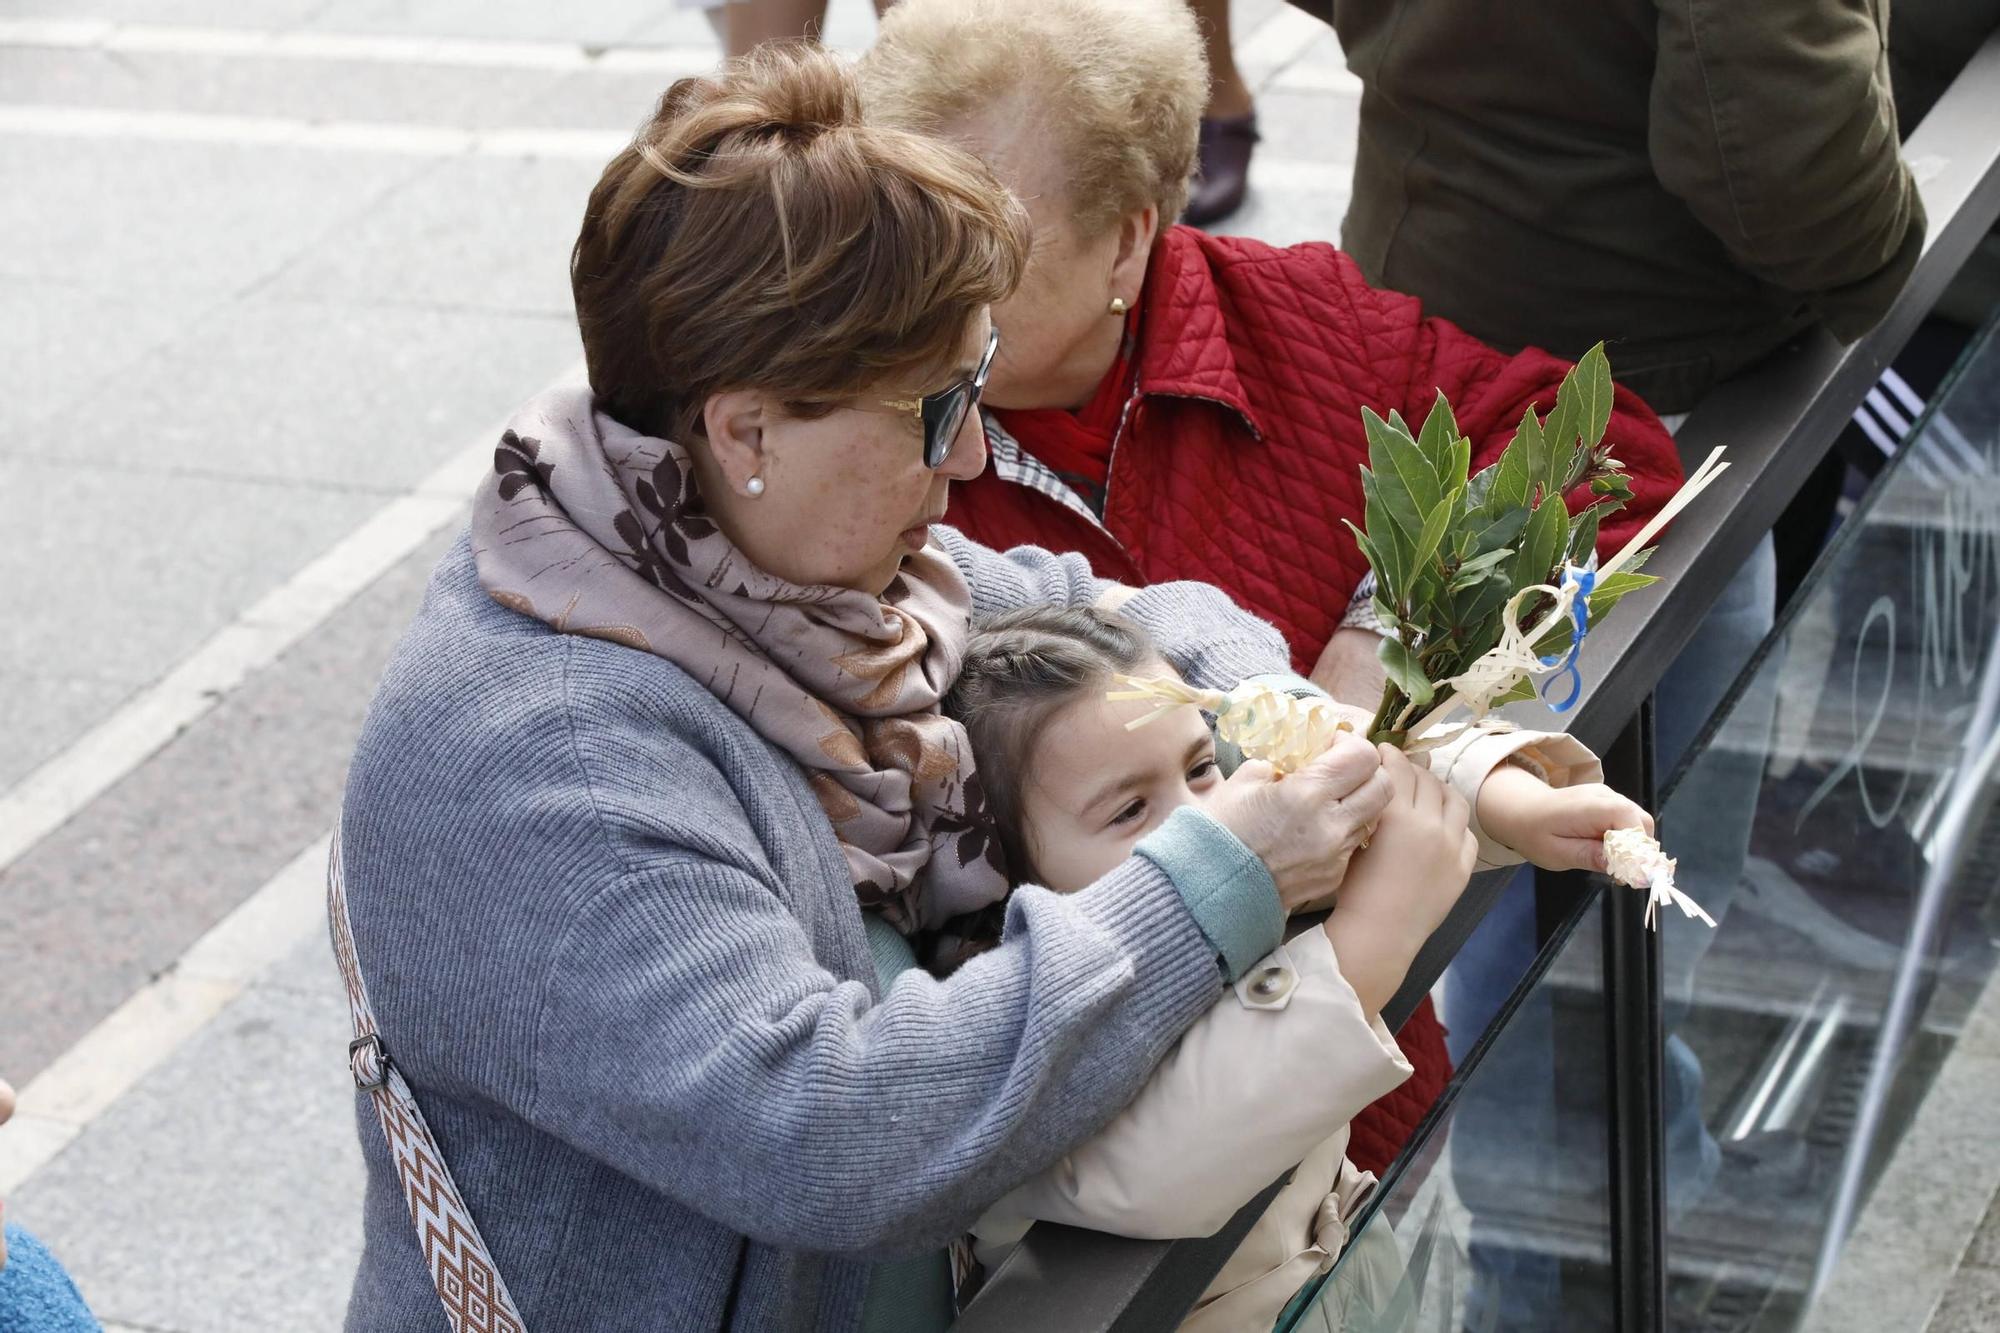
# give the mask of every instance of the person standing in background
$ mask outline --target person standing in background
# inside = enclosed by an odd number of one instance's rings
[[[1332,24],[1363,88],[1353,193],[1341,240],[1370,282],[1410,293],[1475,336],[1507,349],[1536,345],[1572,359],[1604,339],[1618,378],[1674,425],[1712,390],[1818,325],[1849,342],[1873,328],[1900,292],[1921,250],[1926,215],[1902,158],[1888,55],[1888,0],[1760,0],[1759,4],[1699,5],[1693,0],[1561,0],[1528,7],[1379,0],[1293,0]],[[1501,1328],[1543,1327],[1559,1301],[1554,1260],[1521,1251],[1503,1234],[1480,1235],[1481,1202],[1505,1204],[1506,1174],[1477,1166],[1478,1146],[1545,1137],[1566,1156],[1586,1151],[1557,1124],[1552,1066],[1486,1079],[1493,1103],[1462,1106],[1455,1174],[1475,1217],[1473,1317]],[[1768,535],[1730,584],[1655,694],[1659,774],[1669,775],[1773,625],[1776,564]],[[1720,917],[1738,890],[1762,777],[1761,754],[1708,757],[1700,790],[1675,804],[1692,827],[1682,843],[1682,880]],[[1476,1038],[1519,980],[1537,944],[1532,894],[1517,882],[1463,949],[1450,974],[1445,1020],[1456,1042]],[[1669,1209],[1679,1214],[1722,1185],[1785,1188],[1754,1158],[1723,1171],[1723,1150],[1701,1119],[1701,1065],[1679,1036],[1669,1036],[1665,1075]],[[1706,943],[1668,929],[1664,951],[1669,1023],[1683,1011]],[[1735,717],[1770,716],[1773,699],[1743,700]],[[1783,1157],[1787,1145],[1740,1144],[1729,1151]],[[1546,1023],[1554,1045],[1553,1016],[1526,1011],[1515,1020]]]
[[[1230,24],[1230,0],[1188,0],[1201,32],[1210,76],[1208,103],[1201,117],[1197,174],[1181,221],[1201,228],[1226,219],[1241,207],[1247,191],[1249,163],[1259,138],[1253,97],[1234,60]]]
[[[1767,0],[1755,5],[1700,7],[1687,0],[1573,0],[1524,8],[1382,0],[1318,0],[1364,88],[1353,194],[1341,241],[1371,282],[1412,293],[1478,337],[1504,347],[1539,345],[1571,358],[1606,338],[1618,378],[1663,413],[1689,412],[1708,391],[1816,324],[1851,342],[1880,320],[1915,264],[1924,233],[1924,211],[1900,151],[1887,50],[1887,0]]]

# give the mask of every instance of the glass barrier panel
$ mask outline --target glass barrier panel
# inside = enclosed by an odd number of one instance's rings
[[[1392,1174],[1332,1271],[1298,1295],[1277,1328],[1308,1333],[1493,1333],[1506,1329],[1602,1331],[1610,1323],[1608,1173],[1602,1113],[1606,1040],[1601,989],[1601,907],[1592,898],[1549,943],[1547,972],[1523,980],[1513,1008],[1464,1059],[1433,1132]]]
[[[1954,877],[1938,872],[1936,931],[1912,936],[1927,875],[1950,848],[1952,795],[1986,787],[2000,672],[2000,339],[1990,327],[1969,349],[1900,452],[1848,517],[1762,654],[1674,779],[1659,817],[1664,842],[1681,857],[1681,884],[1720,921],[1715,931],[1675,915],[1664,928],[1669,1328],[1783,1330],[1800,1326],[1839,1249],[1834,1222],[1844,1174],[1856,1209],[1893,1204],[1897,1183],[1882,1171],[1954,1048],[1961,1025],[1995,969],[1996,856],[1988,801],[1970,806],[1972,855]],[[1883,1029],[1899,980],[1913,1000],[1909,1022]]]

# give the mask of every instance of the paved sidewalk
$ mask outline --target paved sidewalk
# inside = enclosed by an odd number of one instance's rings
[[[0,563],[17,574],[0,593],[0,670],[10,687],[0,774],[0,1067],[24,1091],[21,1115],[0,1134],[0,1195],[63,1257],[110,1328],[167,1333],[337,1329],[359,1244],[359,1164],[345,1063],[346,1014],[321,923],[319,860],[353,738],[374,682],[507,410],[578,364],[565,264],[588,185],[671,78],[714,61],[705,21],[662,0],[596,0],[587,6],[449,0],[9,0],[0,7],[0,178],[33,185],[0,194],[0,335]],[[1235,13],[1238,58],[1258,88],[1266,138],[1236,230],[1281,242],[1333,237],[1345,205],[1358,96],[1326,31],[1276,0],[1248,0]],[[873,32],[866,3],[834,0],[830,40],[857,49]]]

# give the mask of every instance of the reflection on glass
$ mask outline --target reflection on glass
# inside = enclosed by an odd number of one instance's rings
[[[1669,1046],[1667,1104],[1671,1328],[1782,1330],[1801,1326],[1817,1286],[1839,1269],[1838,1215],[1894,1206],[1897,1182],[1882,1171],[1953,1048],[1957,1031],[1994,970],[1995,848],[1975,845],[1991,804],[1975,798],[1991,786],[1990,753],[2000,681],[2000,345],[1990,330],[1973,348],[1912,439],[1843,527],[1770,647],[1676,781],[1660,822],[1682,849],[1713,828],[1714,793],[1753,777],[1754,817],[1739,880],[1688,887],[1722,919],[1715,933],[1675,919],[1663,936]],[[1884,1031],[1900,983],[1908,1020]],[[1973,853],[1960,864],[1943,863],[1954,844]],[[1925,879],[1935,880],[1928,911],[1918,912]]]
[[[1610,1325],[1608,1176],[1601,1110],[1605,1032],[1599,987],[1601,942],[1600,908],[1584,909],[1572,933],[1553,947],[1550,974],[1530,987],[1507,1022],[1493,1031],[1490,1047],[1464,1070],[1436,1132],[1381,1188],[1380,1208],[1358,1231],[1329,1277],[1302,1294],[1277,1328],[1317,1333],[1497,1333],[1505,1329],[1600,1330]]]

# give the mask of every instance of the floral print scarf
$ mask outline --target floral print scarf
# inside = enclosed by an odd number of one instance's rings
[[[950,920],[980,913],[947,931],[959,951],[990,943],[1008,885],[965,730],[938,708],[957,675],[969,632],[971,596],[962,574],[934,542],[909,558],[882,598],[842,587],[790,585],[753,565],[706,515],[685,448],[629,429],[598,411],[588,387],[550,390],[515,413],[472,510],[472,544],[480,582],[497,602],[563,632],[604,639],[675,662],[802,767],[843,848],[858,900],[907,935],[940,931]]]

